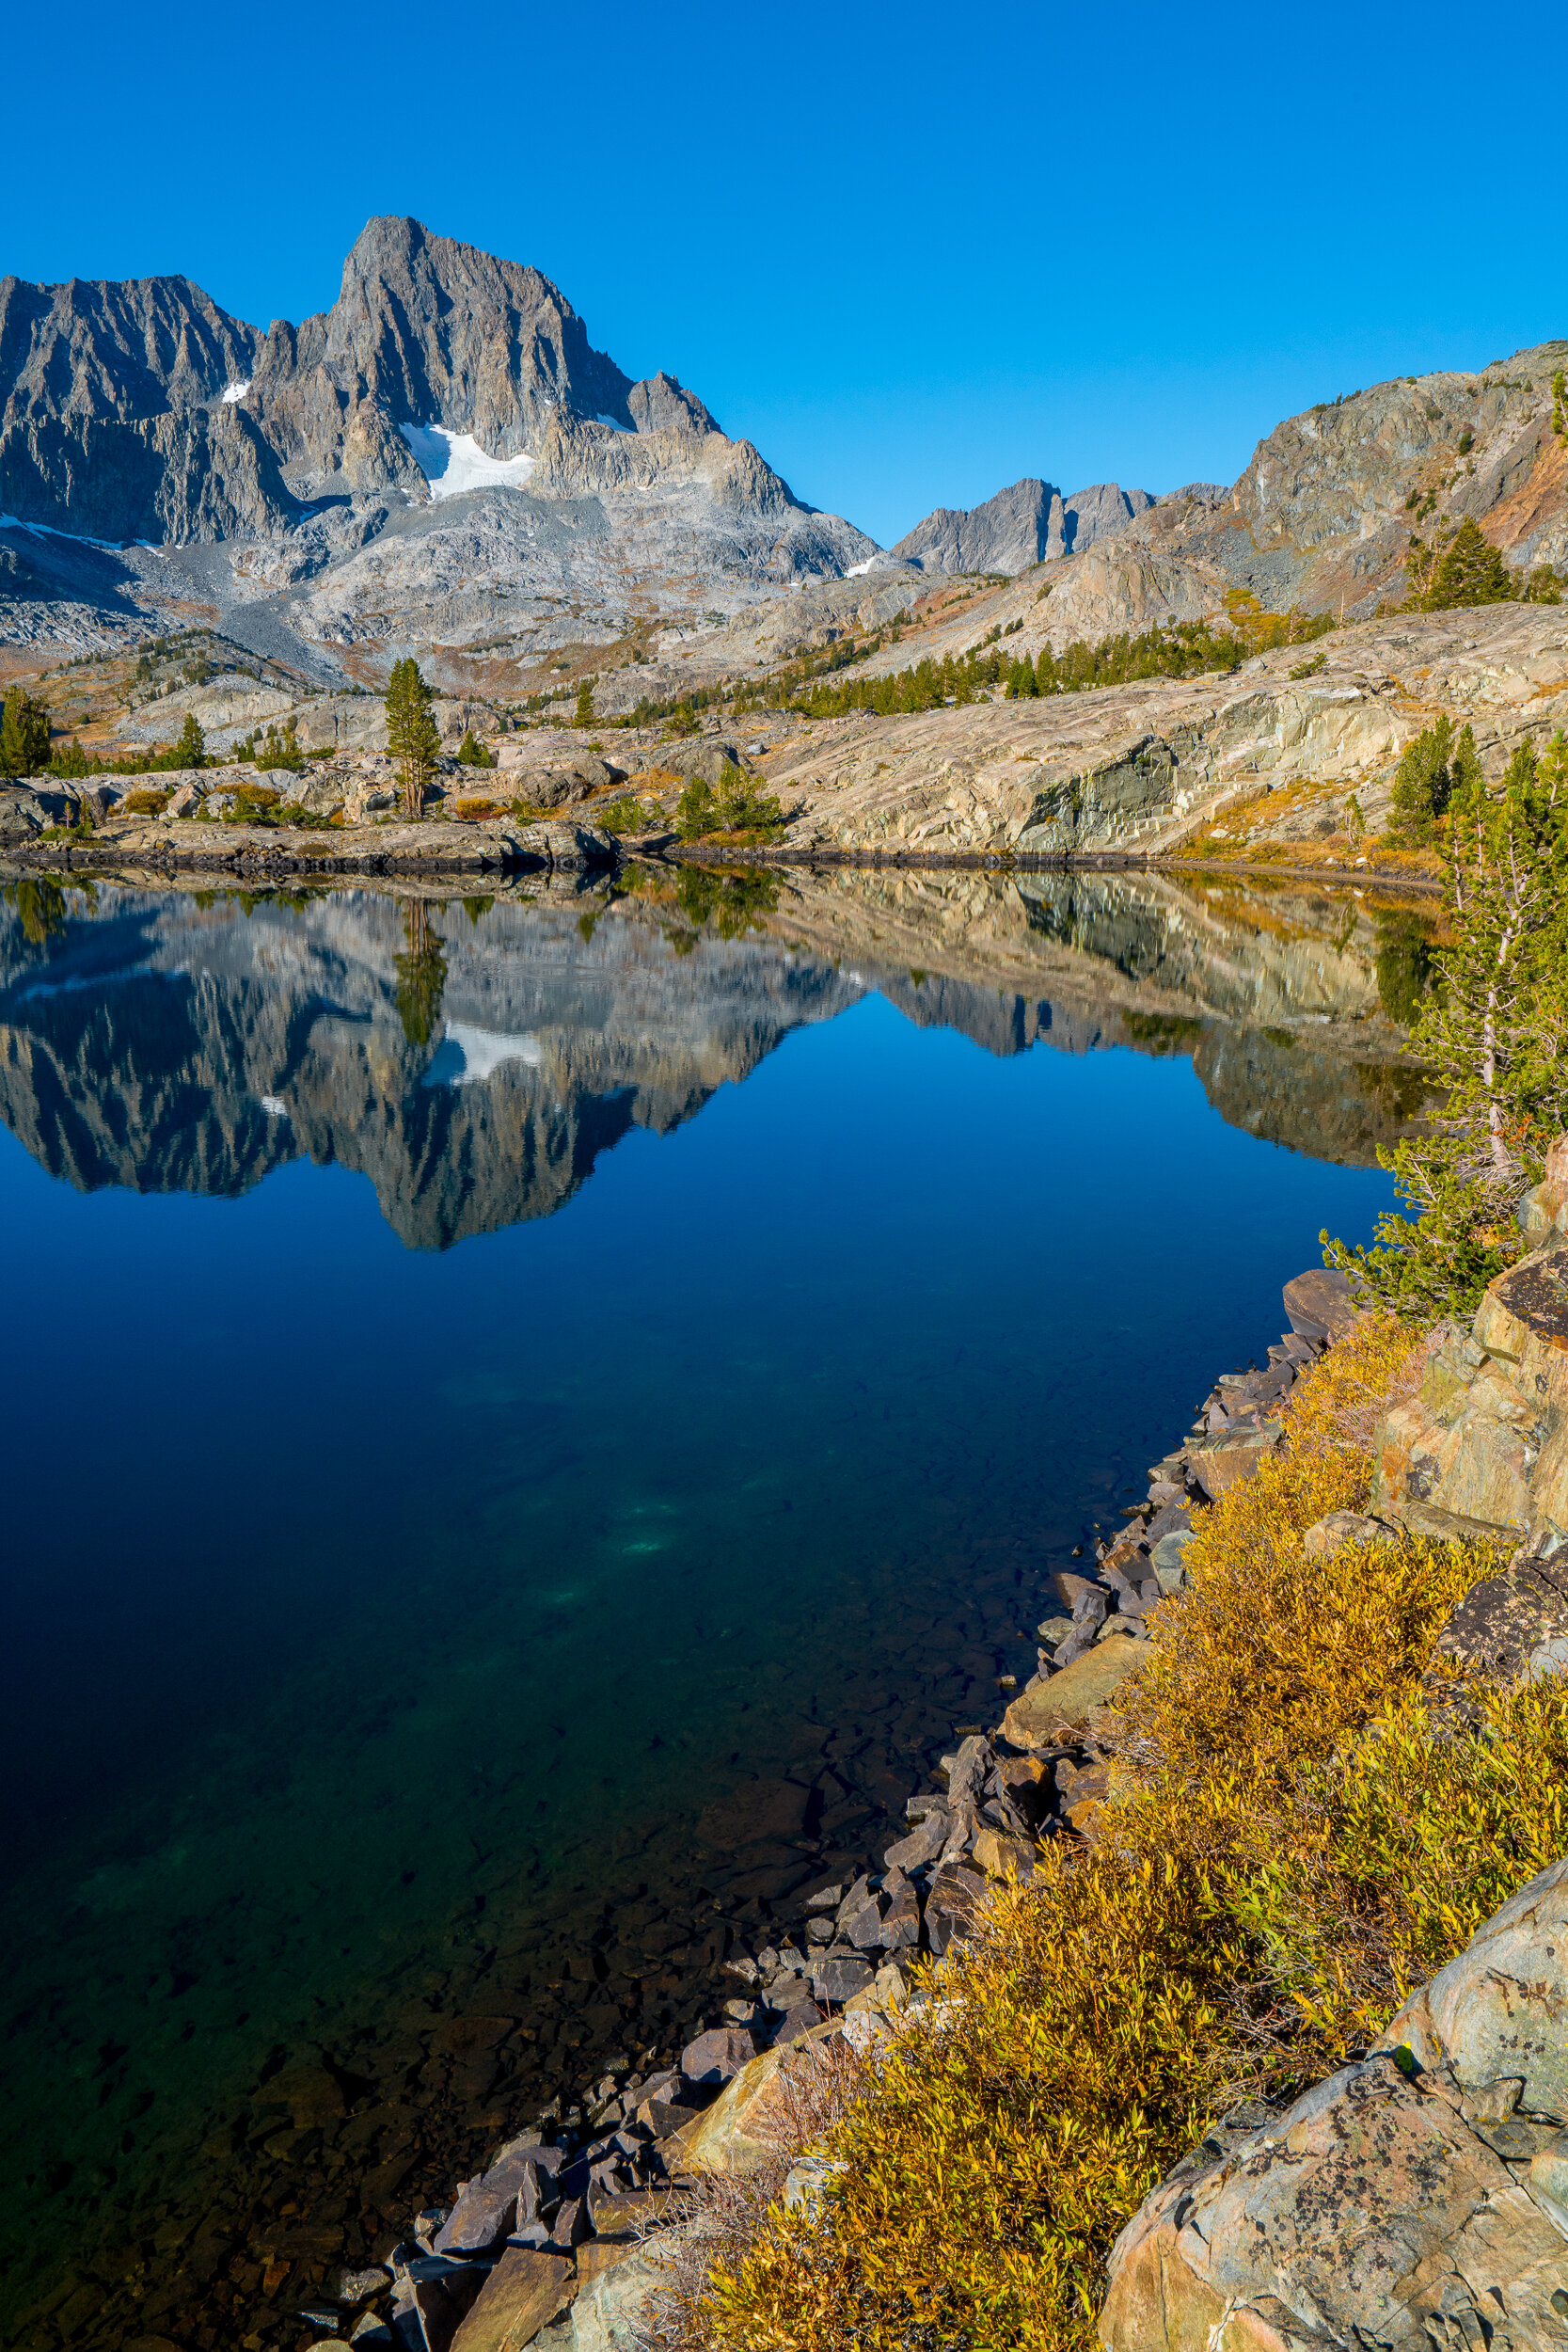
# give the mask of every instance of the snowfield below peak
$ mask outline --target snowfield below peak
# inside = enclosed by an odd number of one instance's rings
[[[415,426],[404,424],[397,428],[428,482],[434,501],[455,497],[473,490],[499,486],[524,487],[536,461],[526,453],[510,459],[494,458],[483,450],[472,435],[456,435],[438,425]]]

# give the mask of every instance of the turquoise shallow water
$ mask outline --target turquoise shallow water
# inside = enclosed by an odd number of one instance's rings
[[[1280,1282],[1314,1260],[1320,1225],[1361,1236],[1388,1195],[1386,1177],[1283,1149],[1220,1117],[1193,1066],[1205,1041],[1246,1068],[1246,1022],[1085,1014],[1084,999],[958,983],[927,1027],[889,997],[933,985],[779,931],[579,903],[437,909],[424,931],[369,897],[255,907],[103,889],[96,899],[0,909],[0,1218],[8,1305],[4,1935],[8,1961],[0,2212],[7,2342],[294,2343],[288,2309],[330,2260],[369,2249],[546,2093],[611,2055],[669,2047],[731,1934],[872,1841],[957,1724],[995,1720],[998,1674],[1028,1671],[1046,1577],[1180,1432],[1212,1376],[1277,1336]],[[433,952],[444,963],[431,1017],[397,960]]]

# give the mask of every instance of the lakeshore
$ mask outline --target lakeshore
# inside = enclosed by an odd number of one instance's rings
[[[997,1884],[1029,1883],[1041,1839],[1092,1842],[1110,1780],[1104,1705],[1148,1659],[1149,1615],[1187,1585],[1183,1558],[1197,1518],[1284,1439],[1279,1413],[1300,1375],[1355,1319],[1347,1277],[1315,1268],[1284,1286],[1288,1328],[1265,1358],[1215,1381],[1184,1439],[1148,1469],[1148,1490],[1078,1569],[1054,1570],[1028,1599],[1042,1611],[1036,1671],[1022,1690],[1003,1677],[1001,1722],[966,1728],[905,1805],[905,1829],[855,1870],[807,1891],[792,1922],[786,1906],[770,1906],[761,1932],[736,1942],[721,1967],[736,1987],[679,2051],[655,2052],[644,2068],[610,2068],[594,2083],[567,2081],[537,2114],[523,2121],[479,2172],[409,2217],[403,2235],[372,2260],[330,2273],[308,2314],[335,2340],[402,2344],[413,2352],[519,2352],[537,2338],[566,2352],[610,2352],[662,2280],[657,2244],[661,2228],[685,2217],[696,2173],[756,2161],[754,2109],[772,2081],[760,2057],[838,2035],[863,2054],[908,2010],[941,1997],[941,1968],[929,1978],[918,1963],[961,1960]]]
[[[1291,1269],[1324,1212],[1361,1231],[1386,1190],[1369,1163],[1410,1110],[1401,1027],[1382,1003],[1405,920],[1306,897],[1215,898],[1158,878],[832,870],[737,898],[687,869],[641,868],[615,882],[519,876],[459,898],[434,881],[345,892],[13,881],[5,898],[4,1082],[12,1228],[31,1237],[13,1297],[35,1343],[8,1406],[41,1473],[14,1527],[40,1604],[12,1626],[25,1687],[8,1732],[26,1798],[13,1847],[18,1954],[12,2066],[8,2140],[57,2168],[10,2187],[11,2254],[51,2265],[24,2342],[297,2344],[297,2312],[341,2269],[388,2251],[556,2096],[675,2068],[700,2028],[764,1994],[725,1962],[815,1952],[805,1898],[881,1872],[911,1791],[1037,1674],[1045,1570],[1077,1573],[1227,1354]],[[83,1424],[103,1472],[66,1520],[37,1500],[68,1480]],[[84,1602],[66,1648],[50,1595],[65,1574]],[[232,1508],[285,1463],[289,1503]],[[177,1478],[183,1507],[153,1525],[140,1498]],[[1085,1236],[1071,1264],[1037,1243],[1057,1222]],[[69,1335],[89,1311],[101,1338],[83,1368]],[[1163,1166],[1155,1217],[1142,1170],[1157,1132]],[[686,1400],[676,1418],[649,1406],[655,1378]],[[1181,1311],[1149,1314],[1186,1263]]]

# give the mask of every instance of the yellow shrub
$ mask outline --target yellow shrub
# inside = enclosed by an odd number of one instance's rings
[[[1430,1719],[1425,1681],[1434,1631],[1471,1581],[1498,1564],[1490,1553],[1409,1538],[1307,1562],[1301,1537],[1325,1513],[1365,1503],[1378,1402],[1415,1378],[1408,1332],[1381,1319],[1365,1323],[1297,1384],[1285,1451],[1219,1500],[1188,1549],[1192,1589],[1158,1612],[1150,1669],[1118,1707],[1116,1779],[1094,1848],[1048,1843],[1032,1884],[998,1896],[962,1967],[932,1980],[940,2001],[908,2019],[825,2148],[843,2169],[815,2220],[776,2207],[675,2316],[668,2341],[756,2352],[891,2352],[909,2344],[1076,2352],[1090,2344],[1109,2244],[1155,2182],[1236,2097],[1251,2090],[1290,2095],[1370,2039],[1406,1988],[1465,1940],[1482,1917],[1564,1846],[1568,1698],[1560,1684],[1486,1697],[1481,1737],[1457,1739]]]

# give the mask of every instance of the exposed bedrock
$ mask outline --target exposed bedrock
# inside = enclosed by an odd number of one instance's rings
[[[1308,2347],[1489,2345],[1497,2352],[1528,2352],[1563,2343],[1568,2235],[1568,1858],[1554,1863],[1492,1916],[1463,1951],[1402,2006],[1369,2056],[1315,2087],[1282,2113],[1245,2109],[1216,2128],[1139,2210],[1114,2248],[1100,2332],[1107,2352],[1301,2352]]]

